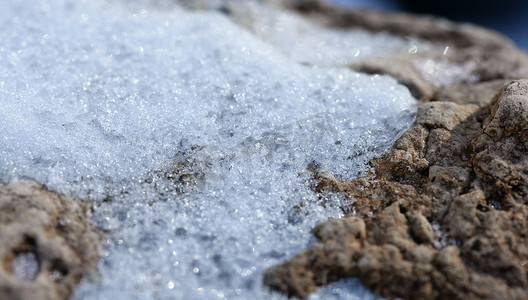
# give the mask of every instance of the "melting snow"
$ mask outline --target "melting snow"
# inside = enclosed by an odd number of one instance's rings
[[[344,202],[338,195],[322,197],[311,192],[312,174],[308,169],[327,170],[343,180],[366,173],[368,160],[384,151],[413,121],[416,103],[407,90],[390,77],[361,75],[346,68],[330,67],[341,63],[317,63],[317,52],[327,61],[340,55],[325,53],[335,45],[327,40],[328,47],[304,48],[315,40],[315,36],[295,46],[295,60],[286,49],[255,35],[217,12],[192,12],[170,5],[161,9],[151,3],[138,3],[132,8],[121,2],[58,0],[37,1],[3,0],[0,12],[0,181],[9,182],[24,178],[36,180],[56,191],[95,201],[93,220],[95,225],[109,231],[101,252],[100,281],[85,280],[75,293],[78,299],[123,299],[284,298],[262,286],[262,271],[290,257],[314,240],[309,230],[317,223],[340,215]],[[379,39],[386,39],[395,46],[386,51],[407,50],[409,42],[361,33],[359,40],[345,34],[346,44],[373,50],[372,54],[381,54]],[[330,288],[321,291],[324,298],[334,295],[369,296],[369,292],[358,286],[350,289]],[[322,29],[299,24],[317,36]],[[335,33],[330,40],[338,40],[341,33]],[[315,62],[309,66],[298,62]],[[283,39],[296,39],[286,34]]]

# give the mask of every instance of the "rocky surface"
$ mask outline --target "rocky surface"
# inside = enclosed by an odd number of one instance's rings
[[[430,41],[430,49],[397,54],[390,57],[365,59],[353,63],[350,67],[361,72],[392,75],[421,101],[416,122],[384,156],[371,162],[373,172],[369,176],[342,183],[326,172],[317,173],[314,189],[320,193],[341,193],[352,203],[346,217],[328,221],[314,228],[313,232],[319,240],[308,249],[283,264],[271,268],[265,273],[264,284],[292,296],[306,297],[318,287],[343,277],[357,277],[374,291],[388,298],[445,298],[528,299],[528,156],[528,81],[511,79],[528,78],[528,57],[505,38],[493,32],[470,25],[459,25],[444,20],[365,10],[345,11],[319,1],[287,1],[288,7],[326,26],[342,29],[357,28]],[[86,207],[77,200],[57,195],[34,183],[20,182],[0,187],[0,299],[67,299],[81,278],[90,273],[96,263],[98,236],[87,220]],[[192,162],[187,165],[176,161],[177,167],[165,176],[183,186],[177,193],[183,193],[202,182],[206,166]],[[238,23],[250,29],[254,22],[232,2],[217,8]],[[204,1],[183,1],[194,9],[205,7]],[[170,281],[167,286],[171,290],[175,283]]]
[[[55,194],[36,184],[31,182],[20,181],[9,185],[0,185],[0,244],[0,299],[24,300],[35,299],[67,299],[83,276],[89,273],[95,266],[98,255],[97,249],[99,240],[98,233],[90,226],[86,214],[86,205],[76,200]]]
[[[324,66],[343,55],[356,58],[407,50],[409,42],[402,38],[364,33],[336,32],[285,11],[250,1],[234,1],[244,8],[257,6],[246,15],[257,17],[253,27],[240,28],[245,18],[231,21],[239,12],[220,7],[221,12],[183,9],[170,0],[106,1],[44,0],[41,6],[15,0],[5,0],[0,11],[0,23],[10,30],[0,52],[0,82],[5,82],[0,91],[0,181],[6,183],[25,178],[44,184],[49,190],[93,201],[92,218],[95,225],[106,233],[98,266],[100,280],[85,280],[75,289],[74,299],[140,299],[283,298],[262,285],[262,275],[265,269],[303,248],[310,236],[306,233],[318,223],[342,215],[342,196],[322,200],[309,187],[310,174],[304,171],[312,161],[348,179],[367,170],[366,162],[389,147],[414,120],[416,102],[407,89],[388,76],[369,76],[352,72],[341,61],[326,68],[305,64],[318,63]],[[28,279],[27,290],[43,274],[38,252],[28,250],[42,243],[39,238],[13,259],[9,267],[16,278]],[[347,290],[348,295],[370,295],[362,285]],[[266,24],[276,24],[275,16],[279,17],[277,27],[266,32]],[[359,46],[357,57],[346,45]],[[365,133],[370,136],[359,144],[356,139]],[[280,28],[293,28],[294,34],[284,33]],[[264,29],[259,36],[248,28]],[[199,2],[187,1],[191,9]],[[326,57],[319,62],[317,53]]]
[[[525,299],[528,295],[527,267],[528,255],[527,224],[528,212],[526,188],[528,181],[527,155],[528,93],[528,80],[511,82],[503,87],[492,101],[491,109],[473,104],[463,105],[441,101],[421,103],[416,124],[398,140],[394,147],[380,159],[372,162],[376,174],[371,177],[340,183],[331,178],[320,180],[318,191],[343,193],[353,202],[350,217],[321,224],[313,231],[320,241],[286,263],[268,270],[265,281],[270,286],[292,295],[305,297],[319,285],[324,284],[343,276],[357,276],[375,291],[388,298],[450,298]]]
[[[321,193],[343,193],[352,204],[346,218],[322,223],[312,231],[319,240],[306,250],[281,265],[269,268],[263,281],[270,287],[293,296],[306,297],[318,287],[342,277],[355,276],[376,292],[387,298],[528,299],[528,130],[528,80],[508,80],[512,78],[526,78],[527,56],[495,33],[465,25],[377,12],[360,11],[342,12],[316,1],[308,1],[295,6],[299,11],[331,26],[363,28],[419,37],[457,49],[447,60],[456,67],[474,58],[480,63],[472,69],[473,79],[439,84],[428,79],[419,69],[418,61],[443,59],[434,51],[417,55],[403,55],[390,59],[361,61],[352,67],[365,72],[390,74],[409,87],[415,96],[427,101],[420,104],[415,124],[382,157],[371,162],[373,171],[370,176],[347,182],[338,182],[331,175],[319,176],[316,190]]]

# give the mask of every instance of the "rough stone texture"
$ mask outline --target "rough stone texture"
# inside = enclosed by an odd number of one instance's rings
[[[57,195],[34,183],[21,181],[7,185],[0,185],[0,243],[0,299],[67,299],[82,277],[95,267],[98,255],[98,234],[89,224],[86,214],[87,210],[80,201]],[[17,277],[14,271],[17,257],[28,254],[38,262],[34,276],[23,278]]]
[[[519,209],[518,204],[528,204],[528,95],[528,81],[516,81],[502,88],[491,104],[491,112],[488,118],[484,121],[482,133],[472,143],[475,154],[473,165],[477,178],[481,181],[489,200],[500,204],[504,210]]]
[[[371,162],[374,171],[370,176],[347,182],[339,182],[329,173],[319,172],[314,189],[320,193],[342,192],[352,204],[346,218],[325,222],[312,230],[319,240],[306,250],[283,264],[270,268],[263,279],[266,285],[292,296],[306,297],[318,287],[343,277],[356,276],[374,291],[388,298],[528,299],[528,80],[510,81],[511,79],[528,78],[528,57],[508,40],[494,32],[470,25],[461,25],[440,19],[366,10],[347,11],[333,7],[321,1],[293,1],[284,1],[291,8],[326,25],[342,28],[357,28],[426,40],[439,48],[425,53],[403,53],[392,57],[367,59],[350,66],[360,72],[389,74],[408,87],[415,96],[427,102],[420,104],[415,125],[404,134],[384,156]],[[54,194],[33,183],[20,182],[0,187],[0,299],[67,299],[81,278],[94,268],[97,257],[98,235],[88,223],[85,209],[80,202]],[[445,86],[428,81],[417,67],[425,60],[445,60],[454,65],[476,62],[472,74],[476,79]],[[169,176],[186,188],[201,181],[201,168],[192,165],[179,165]],[[29,254],[37,259],[36,273],[25,280],[14,275],[17,258]],[[252,21],[232,1],[217,8],[250,29]],[[205,1],[180,1],[195,9],[207,6]],[[441,50],[449,46],[448,56]]]
[[[346,218],[321,223],[314,231],[319,240],[306,250],[281,265],[270,268],[265,274],[264,283],[291,296],[305,297],[319,286],[343,277],[356,276],[374,291],[387,298],[424,299],[528,299],[528,80],[509,80],[528,77],[526,55],[496,33],[468,25],[458,25],[442,20],[388,13],[364,11],[342,11],[317,1],[303,1],[292,4],[294,9],[327,25],[345,28],[359,28],[421,38],[455,47],[458,53],[449,58],[454,65],[475,58],[480,62],[474,70],[477,82],[461,82],[445,86],[436,86],[424,78],[416,68],[416,57],[433,59],[439,57],[436,52],[419,56],[405,55],[379,60],[373,59],[360,62],[352,67],[365,72],[390,74],[409,87],[414,95],[426,101],[419,104],[416,122],[383,156],[371,162],[373,174],[348,182],[339,182],[331,175],[317,177],[316,191],[323,193],[335,192],[344,194],[352,203]]]
[[[320,241],[282,265],[273,267],[266,273],[265,284],[294,296],[305,297],[318,286],[345,276],[356,276],[375,291],[388,298],[441,298],[526,299],[528,295],[528,193],[528,80],[511,82],[502,88],[492,102],[491,109],[484,109],[474,104],[459,104],[441,101],[421,103],[414,127],[407,131],[383,157],[372,162],[376,175],[340,184],[329,175],[322,179],[316,189],[321,192],[342,192],[353,202],[350,217],[321,224],[314,231]],[[439,228],[435,231],[432,224]]]

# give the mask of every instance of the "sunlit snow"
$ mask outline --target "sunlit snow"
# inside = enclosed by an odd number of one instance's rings
[[[77,289],[75,299],[204,299],[229,298],[252,299],[284,296],[269,291],[262,283],[262,274],[265,269],[292,256],[313,241],[310,230],[317,223],[340,215],[345,202],[339,195],[320,197],[313,192],[313,171],[327,170],[343,181],[366,173],[368,160],[384,151],[414,121],[415,103],[408,90],[389,77],[363,75],[328,63],[312,65],[313,48],[294,55],[216,12],[189,12],[174,5],[156,6],[155,1],[135,2],[133,8],[122,2],[55,0],[40,1],[4,0],[0,5],[0,178],[2,183],[31,178],[55,191],[94,201],[93,223],[106,232],[98,268],[100,275],[85,279]],[[341,287],[346,281],[322,291],[312,297],[368,297],[373,296],[356,282],[348,289]],[[361,33],[358,48],[380,47],[379,37]],[[384,36],[395,46],[387,51],[407,50],[409,41]],[[317,47],[323,57],[329,58],[324,47]],[[383,54],[377,48],[372,54]]]

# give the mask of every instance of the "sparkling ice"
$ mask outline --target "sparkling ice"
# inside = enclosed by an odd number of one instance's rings
[[[316,223],[341,216],[345,201],[338,195],[321,196],[313,192],[313,170],[329,171],[342,181],[366,174],[368,160],[381,153],[414,121],[415,103],[408,90],[389,77],[358,74],[343,66],[353,57],[374,55],[407,50],[409,42],[384,35],[336,32],[306,22],[288,12],[280,12],[280,29],[299,28],[308,33],[297,42],[285,47],[297,35],[272,33],[278,27],[273,18],[263,18],[251,30],[214,11],[188,11],[174,4],[158,1],[2,0],[0,11],[0,181],[5,182],[27,179],[35,180],[58,192],[94,201],[93,223],[108,232],[102,245],[98,279],[86,278],[77,289],[74,299],[150,299],[285,298],[262,286],[262,274],[265,269],[290,257],[314,241],[309,231]],[[373,297],[360,285],[351,281],[349,286],[327,287],[312,297]],[[346,61],[336,61],[343,51],[347,52]],[[381,49],[383,40],[391,45],[388,50]],[[309,48],[317,39],[323,44]]]

